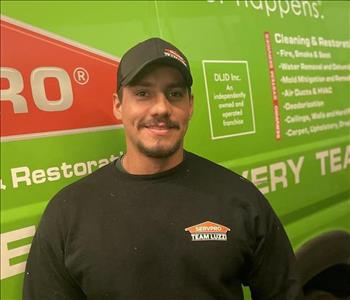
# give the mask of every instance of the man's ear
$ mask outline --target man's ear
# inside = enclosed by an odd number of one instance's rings
[[[122,120],[122,104],[119,98],[117,93],[113,93],[113,113],[116,119],[121,120]]]
[[[194,110],[194,97],[192,93],[189,98],[191,99],[189,99],[190,101],[190,111],[189,116],[191,120]]]

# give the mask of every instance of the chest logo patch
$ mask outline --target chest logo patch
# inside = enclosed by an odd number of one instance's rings
[[[189,232],[191,235],[192,241],[227,241],[227,233],[231,229],[227,227],[210,221],[205,221],[205,222],[185,228],[185,231]]]

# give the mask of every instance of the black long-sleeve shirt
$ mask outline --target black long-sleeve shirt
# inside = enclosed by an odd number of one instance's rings
[[[187,152],[184,161],[173,169],[158,174],[142,176],[123,173],[112,163],[59,192],[49,204],[43,216],[33,241],[25,272],[24,299],[134,299],[170,299],[243,299],[241,284],[249,285],[254,299],[298,300],[301,293],[296,274],[294,256],[285,231],[265,198],[250,182],[228,170],[193,154]]]

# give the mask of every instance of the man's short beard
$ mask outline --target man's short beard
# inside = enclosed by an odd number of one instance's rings
[[[151,147],[147,147],[141,142],[137,143],[137,146],[141,153],[142,153],[149,157],[154,158],[160,159],[164,158],[168,158],[178,151],[180,148],[182,144],[182,140],[180,139],[170,148],[164,148],[159,146]]]

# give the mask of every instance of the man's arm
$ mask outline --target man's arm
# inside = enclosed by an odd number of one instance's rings
[[[64,220],[61,211],[60,200],[58,197],[50,202],[42,218],[32,243],[26,267],[24,280],[23,295],[24,300],[34,300],[48,299],[52,300],[77,299],[84,299],[86,298],[69,273],[65,266],[65,239]]]
[[[246,280],[245,284],[250,287],[252,298],[255,300],[290,300],[303,299],[302,289],[301,289],[297,272],[295,258],[292,248],[284,228],[266,199],[259,193],[257,200],[257,212],[254,219],[254,227],[255,245],[248,266],[246,274]]]

